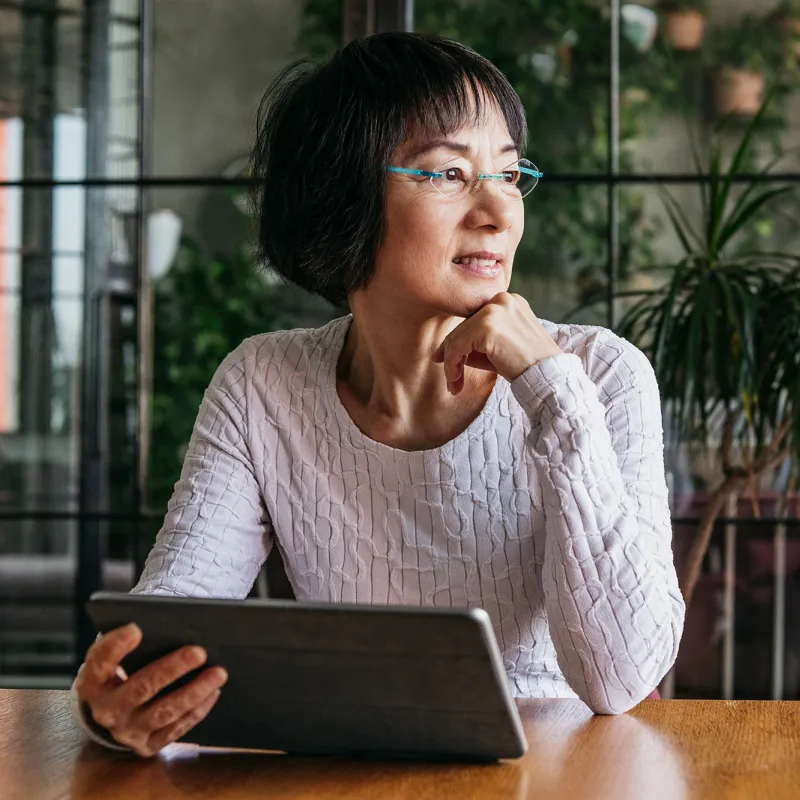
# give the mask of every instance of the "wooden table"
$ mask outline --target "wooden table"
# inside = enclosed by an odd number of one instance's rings
[[[525,758],[495,765],[469,765],[373,762],[209,750],[176,744],[148,762],[87,743],[70,716],[68,692],[0,690],[0,800],[106,799],[120,800],[190,798],[292,798],[411,798],[415,800],[487,798],[550,800],[580,798],[624,800],[681,800],[685,798],[738,798],[749,800],[800,797],[800,702],[646,701],[628,715],[612,718],[594,717],[578,700],[528,700],[518,704],[531,748]]]

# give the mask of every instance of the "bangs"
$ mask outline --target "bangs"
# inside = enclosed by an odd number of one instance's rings
[[[376,118],[397,134],[393,143],[395,148],[408,139],[445,137],[461,129],[483,123],[491,112],[498,111],[503,115],[511,138],[521,156],[526,151],[527,129],[524,111],[520,99],[503,74],[489,61],[460,43],[436,37],[420,37],[429,46],[421,48],[417,42],[406,40],[406,46],[398,47],[391,34],[370,37],[368,50],[360,65],[363,71],[359,77],[375,87],[380,86],[381,97],[374,96]]]

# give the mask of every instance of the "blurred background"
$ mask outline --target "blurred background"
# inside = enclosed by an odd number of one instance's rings
[[[771,86],[778,86],[735,178],[738,194],[757,186],[785,188],[736,230],[739,246],[798,257],[800,105],[795,78],[800,50],[800,6],[766,0],[680,0],[631,4],[610,0],[132,0],[0,0],[0,686],[68,686],[93,632],[81,609],[92,590],[132,586],[160,524],[204,388],[221,359],[246,336],[268,330],[322,324],[342,312],[274,280],[254,259],[247,201],[247,162],[259,99],[274,72],[300,55],[323,57],[354,37],[384,30],[415,30],[453,37],[477,49],[505,72],[525,103],[530,127],[529,156],[547,176],[527,201],[526,233],[516,259],[513,290],[525,295],[540,318],[615,326],[632,301],[628,292],[657,288],[684,248],[675,214],[699,220],[712,139],[732,153]],[[729,497],[715,524],[689,614],[679,662],[661,690],[682,697],[800,697],[800,542],[788,460],[761,473],[746,494]],[[667,412],[667,463],[678,558],[683,557],[720,478],[719,440],[696,442],[672,429]],[[276,564],[253,591],[278,596],[284,589]],[[717,122],[732,111],[734,120],[714,139]]]

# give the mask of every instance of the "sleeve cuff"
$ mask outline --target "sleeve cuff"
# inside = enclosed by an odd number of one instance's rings
[[[550,416],[564,416],[575,417],[589,405],[599,404],[596,388],[587,375],[579,357],[571,353],[565,353],[543,359],[530,367],[510,383],[512,392],[520,405],[528,414],[540,420],[543,412],[548,411]]]

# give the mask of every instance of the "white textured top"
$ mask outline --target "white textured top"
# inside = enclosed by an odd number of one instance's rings
[[[321,328],[272,332],[246,340],[222,362],[205,395],[167,516],[134,592],[197,597],[245,598],[274,542],[279,548],[298,601],[483,607],[491,618],[514,696],[527,697],[579,697],[598,713],[624,713],[651,692],[676,660],[685,609],[673,564],[671,524],[664,471],[660,397],[652,368],[640,350],[604,328],[542,323],[564,353],[537,363],[511,383],[499,377],[482,413],[457,438],[434,450],[407,452],[370,440],[352,421],[336,393],[336,365],[352,318],[342,317]]]

